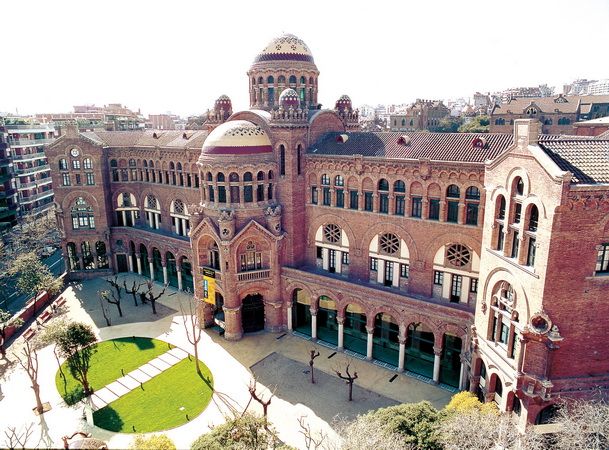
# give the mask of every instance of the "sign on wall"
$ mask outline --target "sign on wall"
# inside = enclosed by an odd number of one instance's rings
[[[205,302],[215,305],[215,273],[212,269],[202,268],[203,276],[203,298]]]

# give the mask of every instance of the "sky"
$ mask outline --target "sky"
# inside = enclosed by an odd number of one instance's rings
[[[284,33],[294,33],[309,45],[319,71],[319,101],[328,108],[343,94],[348,94],[355,105],[399,104],[421,99],[469,98],[475,92],[496,91],[518,86],[535,86],[546,83],[562,92],[562,85],[578,78],[609,79],[609,57],[605,54],[608,40],[609,0],[511,0],[502,2],[485,0],[303,1],[104,0],[90,1],[62,0],[7,0],[0,7],[4,56],[0,77],[0,111],[23,114],[72,111],[72,105],[121,103],[146,115],[171,112],[184,116],[204,113],[221,93],[231,97],[234,111],[249,108],[247,71],[254,58],[272,38]]]

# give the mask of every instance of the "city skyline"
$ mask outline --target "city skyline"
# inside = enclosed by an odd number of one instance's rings
[[[120,103],[147,115],[168,112],[186,116],[205,112],[222,93],[231,97],[235,110],[246,109],[248,104],[246,72],[254,58],[273,37],[283,33],[295,34],[307,43],[320,70],[320,103],[329,108],[342,93],[350,95],[355,105],[398,104],[410,102],[417,98],[440,99],[470,97],[475,91],[490,92],[520,86],[546,84],[559,87],[578,78],[608,78],[609,71],[604,60],[596,56],[593,42],[600,42],[604,33],[603,22],[609,18],[609,4],[598,0],[588,0],[574,7],[572,2],[513,2],[507,12],[496,5],[478,1],[438,6],[382,3],[365,10],[345,10],[345,5],[324,5],[324,15],[316,14],[317,8],[290,11],[268,4],[263,14],[233,14],[247,5],[215,5],[180,2],[170,8],[163,8],[159,2],[148,3],[145,10],[136,4],[109,1],[103,9],[77,9],[68,0],[52,4],[36,3],[37,16],[29,17],[25,28],[22,20],[7,20],[8,54],[22,46],[33,50],[32,57],[42,65],[5,69],[3,76],[6,86],[0,110],[23,114],[72,111],[72,105]],[[28,13],[22,4],[11,3],[4,6],[8,18],[24,18]],[[569,37],[568,30],[578,30],[586,26],[587,44]],[[563,26],[568,17],[569,28]]]

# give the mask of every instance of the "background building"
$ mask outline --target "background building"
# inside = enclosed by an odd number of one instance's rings
[[[46,113],[36,114],[36,118],[41,121],[53,123],[60,135],[68,123],[76,123],[80,131],[130,131],[143,129],[145,125],[145,120],[139,110],[135,112],[120,104],[110,104],[102,107],[93,105],[88,105],[74,106],[74,113]]]
[[[413,104],[408,107],[404,113],[389,115],[389,129],[392,131],[415,131],[428,130],[433,127],[438,126],[441,119],[451,116],[451,110],[445,106],[441,100],[427,100],[417,99]]]

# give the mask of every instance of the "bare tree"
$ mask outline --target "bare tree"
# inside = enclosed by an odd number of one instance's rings
[[[200,367],[198,352],[198,343],[200,342],[202,334],[199,318],[195,310],[191,301],[188,304],[188,318],[185,313],[181,304],[180,303],[180,308],[184,321],[184,326],[187,338],[190,344],[193,345],[194,350],[195,364],[197,373],[202,377],[202,373]]]
[[[48,323],[42,332],[35,337],[36,343],[41,347],[48,345],[53,345],[53,353],[59,367],[60,377],[65,380],[65,376],[59,357],[57,342],[60,335],[64,334],[69,323],[65,318],[56,318],[49,323]]]
[[[345,380],[345,381],[349,388],[349,401],[352,401],[352,394],[354,381],[358,378],[358,375],[356,371],[355,371],[352,376],[349,370],[351,362],[349,361],[346,366],[345,373],[347,375],[342,375],[342,373],[334,368],[334,371],[339,378]]]
[[[121,293],[122,289],[118,281],[118,277],[117,275],[112,279],[105,279],[112,287],[115,291],[111,291],[113,301],[110,301],[107,297],[106,299],[108,302],[116,305],[119,312],[119,317],[123,317],[122,311],[120,303],[122,299]],[[105,292],[107,291],[102,291]]]
[[[16,427],[8,427],[8,429],[4,431],[6,437],[5,444],[6,448],[13,449],[20,448],[25,450],[27,443],[33,432],[34,423],[29,424],[24,426],[24,428],[18,431],[17,431]]]
[[[154,296],[153,289],[154,283],[151,281],[147,281],[147,285],[148,291],[147,290],[148,300],[151,304],[153,314],[157,315],[156,306],[156,301],[164,295],[166,288],[166,286],[164,286],[162,291],[156,296]]]
[[[99,297],[99,298],[102,314],[107,324],[107,326],[111,326],[111,323],[109,315],[108,316],[107,304],[102,297],[100,292]]]
[[[31,382],[31,388],[33,389],[36,401],[36,411],[41,415],[44,411],[44,406],[40,397],[40,387],[37,381],[38,373],[38,356],[35,350],[31,348],[29,342],[25,340],[25,347],[22,349],[23,357],[16,356],[20,366],[25,370],[29,377]]]
[[[330,441],[327,433],[323,431],[313,432],[309,423],[304,420],[304,416],[301,416],[298,420],[299,426],[300,428],[299,433],[302,434],[305,440],[306,450],[316,450],[321,449],[325,450],[338,449],[339,447],[335,445]]]
[[[556,448],[603,450],[609,448],[609,404],[601,395],[601,399],[593,401],[574,401],[563,404],[557,411],[555,421],[560,430],[555,434],[556,444]]]
[[[311,351],[310,349],[310,359],[309,363],[311,376],[311,383],[315,385],[314,372],[314,359],[320,356],[320,352],[315,350],[316,349],[312,349]]]
[[[265,401],[262,396],[257,394],[256,390],[257,382],[255,377],[250,382],[249,387],[248,385],[248,390],[252,399],[253,399],[261,405],[263,409],[263,416],[266,424],[267,420],[268,408],[271,403],[272,399],[274,396],[274,392],[272,392],[269,398]]]
[[[144,285],[146,283],[137,283],[134,279],[131,286],[129,288],[127,285],[126,280],[123,280],[123,285],[126,293],[130,293],[132,296],[136,307],[138,306],[137,297],[140,287]]]
[[[114,292],[115,291],[106,290],[102,290],[99,295],[103,299],[108,303],[116,305],[117,308],[119,313],[119,317],[123,317],[121,305],[121,301],[120,297],[117,298]]]

